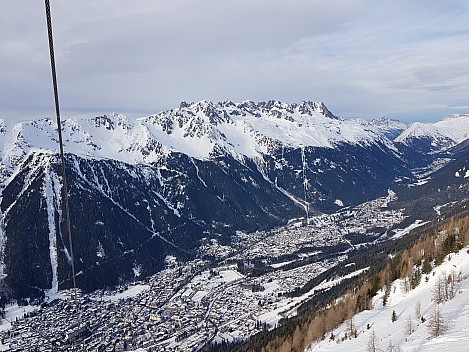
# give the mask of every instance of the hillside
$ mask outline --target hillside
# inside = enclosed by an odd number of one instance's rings
[[[349,323],[347,322],[335,329],[322,341],[313,344],[306,352],[327,351],[377,351],[381,350],[392,351],[467,351],[469,324],[467,319],[469,312],[469,247],[465,247],[457,253],[447,256],[441,265],[433,269],[431,273],[427,274],[418,286],[409,292],[405,291],[405,282],[401,279],[393,282],[387,303],[383,306],[384,291],[380,291],[373,301],[372,308],[353,316],[353,323],[358,333],[358,337],[349,339],[344,337],[349,329]],[[461,281],[456,283],[455,297],[439,305],[444,330],[440,336],[432,337],[431,320],[435,305],[435,292],[442,277],[446,278],[452,273],[456,273],[457,278],[461,275]],[[375,349],[369,347],[375,333]],[[396,314],[396,321],[392,322],[393,310]],[[421,316],[427,321],[422,322]]]
[[[397,194],[398,198],[391,206],[400,209],[404,209],[409,222],[419,219],[426,219],[444,212],[444,208],[455,204],[469,195],[469,184],[468,180],[469,174],[465,171],[469,169],[469,154],[468,139],[462,142],[440,154],[441,158],[444,162],[439,164],[436,171],[431,168],[423,170],[415,170],[420,174],[417,182],[405,184],[397,185],[392,188]]]

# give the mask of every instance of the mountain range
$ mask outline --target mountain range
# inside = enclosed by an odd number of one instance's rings
[[[250,232],[272,228],[287,223],[289,219],[330,212],[386,195],[390,188],[400,189],[402,200],[417,199],[408,192],[432,186],[438,194],[445,183],[458,184],[451,197],[461,197],[467,184],[469,123],[469,115],[454,115],[433,124],[409,124],[384,118],[371,121],[336,117],[323,103],[309,102],[290,104],[277,101],[259,102],[245,101],[240,103],[200,101],[196,103],[181,103],[179,107],[150,116],[134,119],[115,114],[79,119],[68,118],[62,124],[70,198],[72,229],[78,286],[86,291],[149,275],[162,268],[167,254],[184,260],[195,257],[202,238],[214,238],[227,244],[237,231]],[[62,193],[56,124],[50,118],[13,124],[0,119],[0,182],[1,186],[0,221],[0,275],[18,297],[40,295],[43,290],[54,291],[71,286],[70,252],[62,208]],[[436,197],[434,208],[441,199]]]

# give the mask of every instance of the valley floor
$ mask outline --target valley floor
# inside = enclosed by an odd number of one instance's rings
[[[401,212],[386,210],[385,206],[394,197],[391,195],[335,214],[311,217],[308,226],[300,219],[292,222],[285,228],[273,231],[248,234],[238,233],[231,246],[222,246],[215,240],[207,240],[206,245],[201,247],[201,253],[217,258],[218,264],[199,259],[188,263],[178,263],[172,260],[168,268],[146,280],[137,291],[133,285],[126,293],[112,292],[108,293],[98,292],[84,295],[72,306],[67,298],[56,299],[52,295],[48,301],[49,305],[37,311],[37,315],[21,319],[23,314],[19,314],[19,322],[3,322],[0,336],[3,350],[21,350],[25,343],[31,346],[40,346],[45,350],[65,350],[74,344],[82,344],[88,350],[99,348],[121,348],[125,350],[134,350],[140,348],[178,351],[197,350],[210,341],[218,342],[245,339],[263,329],[275,327],[281,318],[296,315],[296,307],[315,294],[313,290],[299,293],[293,297],[289,294],[327,270],[346,260],[349,254],[376,241],[390,240],[386,230],[403,220]],[[319,287],[326,289],[336,284],[340,278],[331,278],[321,282]],[[348,277],[358,275],[364,270],[350,265]],[[9,306],[6,313],[15,311],[15,306]],[[386,234],[374,232],[379,227]]]

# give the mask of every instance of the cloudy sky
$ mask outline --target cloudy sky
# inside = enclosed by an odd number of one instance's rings
[[[308,100],[325,102],[331,111],[339,116],[372,118],[386,116],[409,121],[433,121],[454,113],[469,113],[469,1],[461,0],[188,0],[51,0],[61,107],[63,116],[118,112],[133,116],[142,116],[178,106],[181,101],[191,102],[206,99],[217,101],[228,99],[234,101],[276,99],[289,102]],[[20,120],[35,117],[54,116],[44,4],[41,0],[4,1],[0,15],[0,118]]]

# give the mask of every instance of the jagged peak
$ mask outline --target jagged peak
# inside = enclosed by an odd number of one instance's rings
[[[204,99],[198,102],[192,103],[191,108],[195,108],[197,110],[213,109],[215,107],[213,102],[212,101],[207,99]]]
[[[336,120],[340,119],[331,112],[329,110],[326,106],[322,101],[316,102],[309,101],[304,103],[308,105],[314,110],[322,115],[331,119],[336,119]]]
[[[236,107],[236,104],[232,101],[228,99],[224,100],[223,102],[219,102],[218,105],[221,107]]]
[[[237,108],[241,109],[242,110],[254,110],[258,108],[258,106],[254,101],[250,100],[245,100],[237,104],[235,104]]]
[[[185,101],[181,101],[180,105],[179,106],[180,109],[187,108],[189,108],[191,104],[190,104]]]
[[[273,99],[266,101],[256,102],[252,100],[246,100],[236,103],[230,100],[226,100],[216,103],[207,99],[203,100],[189,103],[182,101],[178,107],[174,109],[164,111],[152,116],[154,118],[158,116],[161,117],[175,116],[179,118],[185,114],[194,116],[198,115],[201,117],[208,117],[208,122],[215,124],[231,121],[230,115],[252,116],[258,118],[263,114],[279,118],[284,118],[291,121],[294,119],[290,116],[296,113],[300,115],[312,115],[319,114],[327,118],[341,120],[329,111],[323,102],[304,101],[300,103],[288,103]]]

